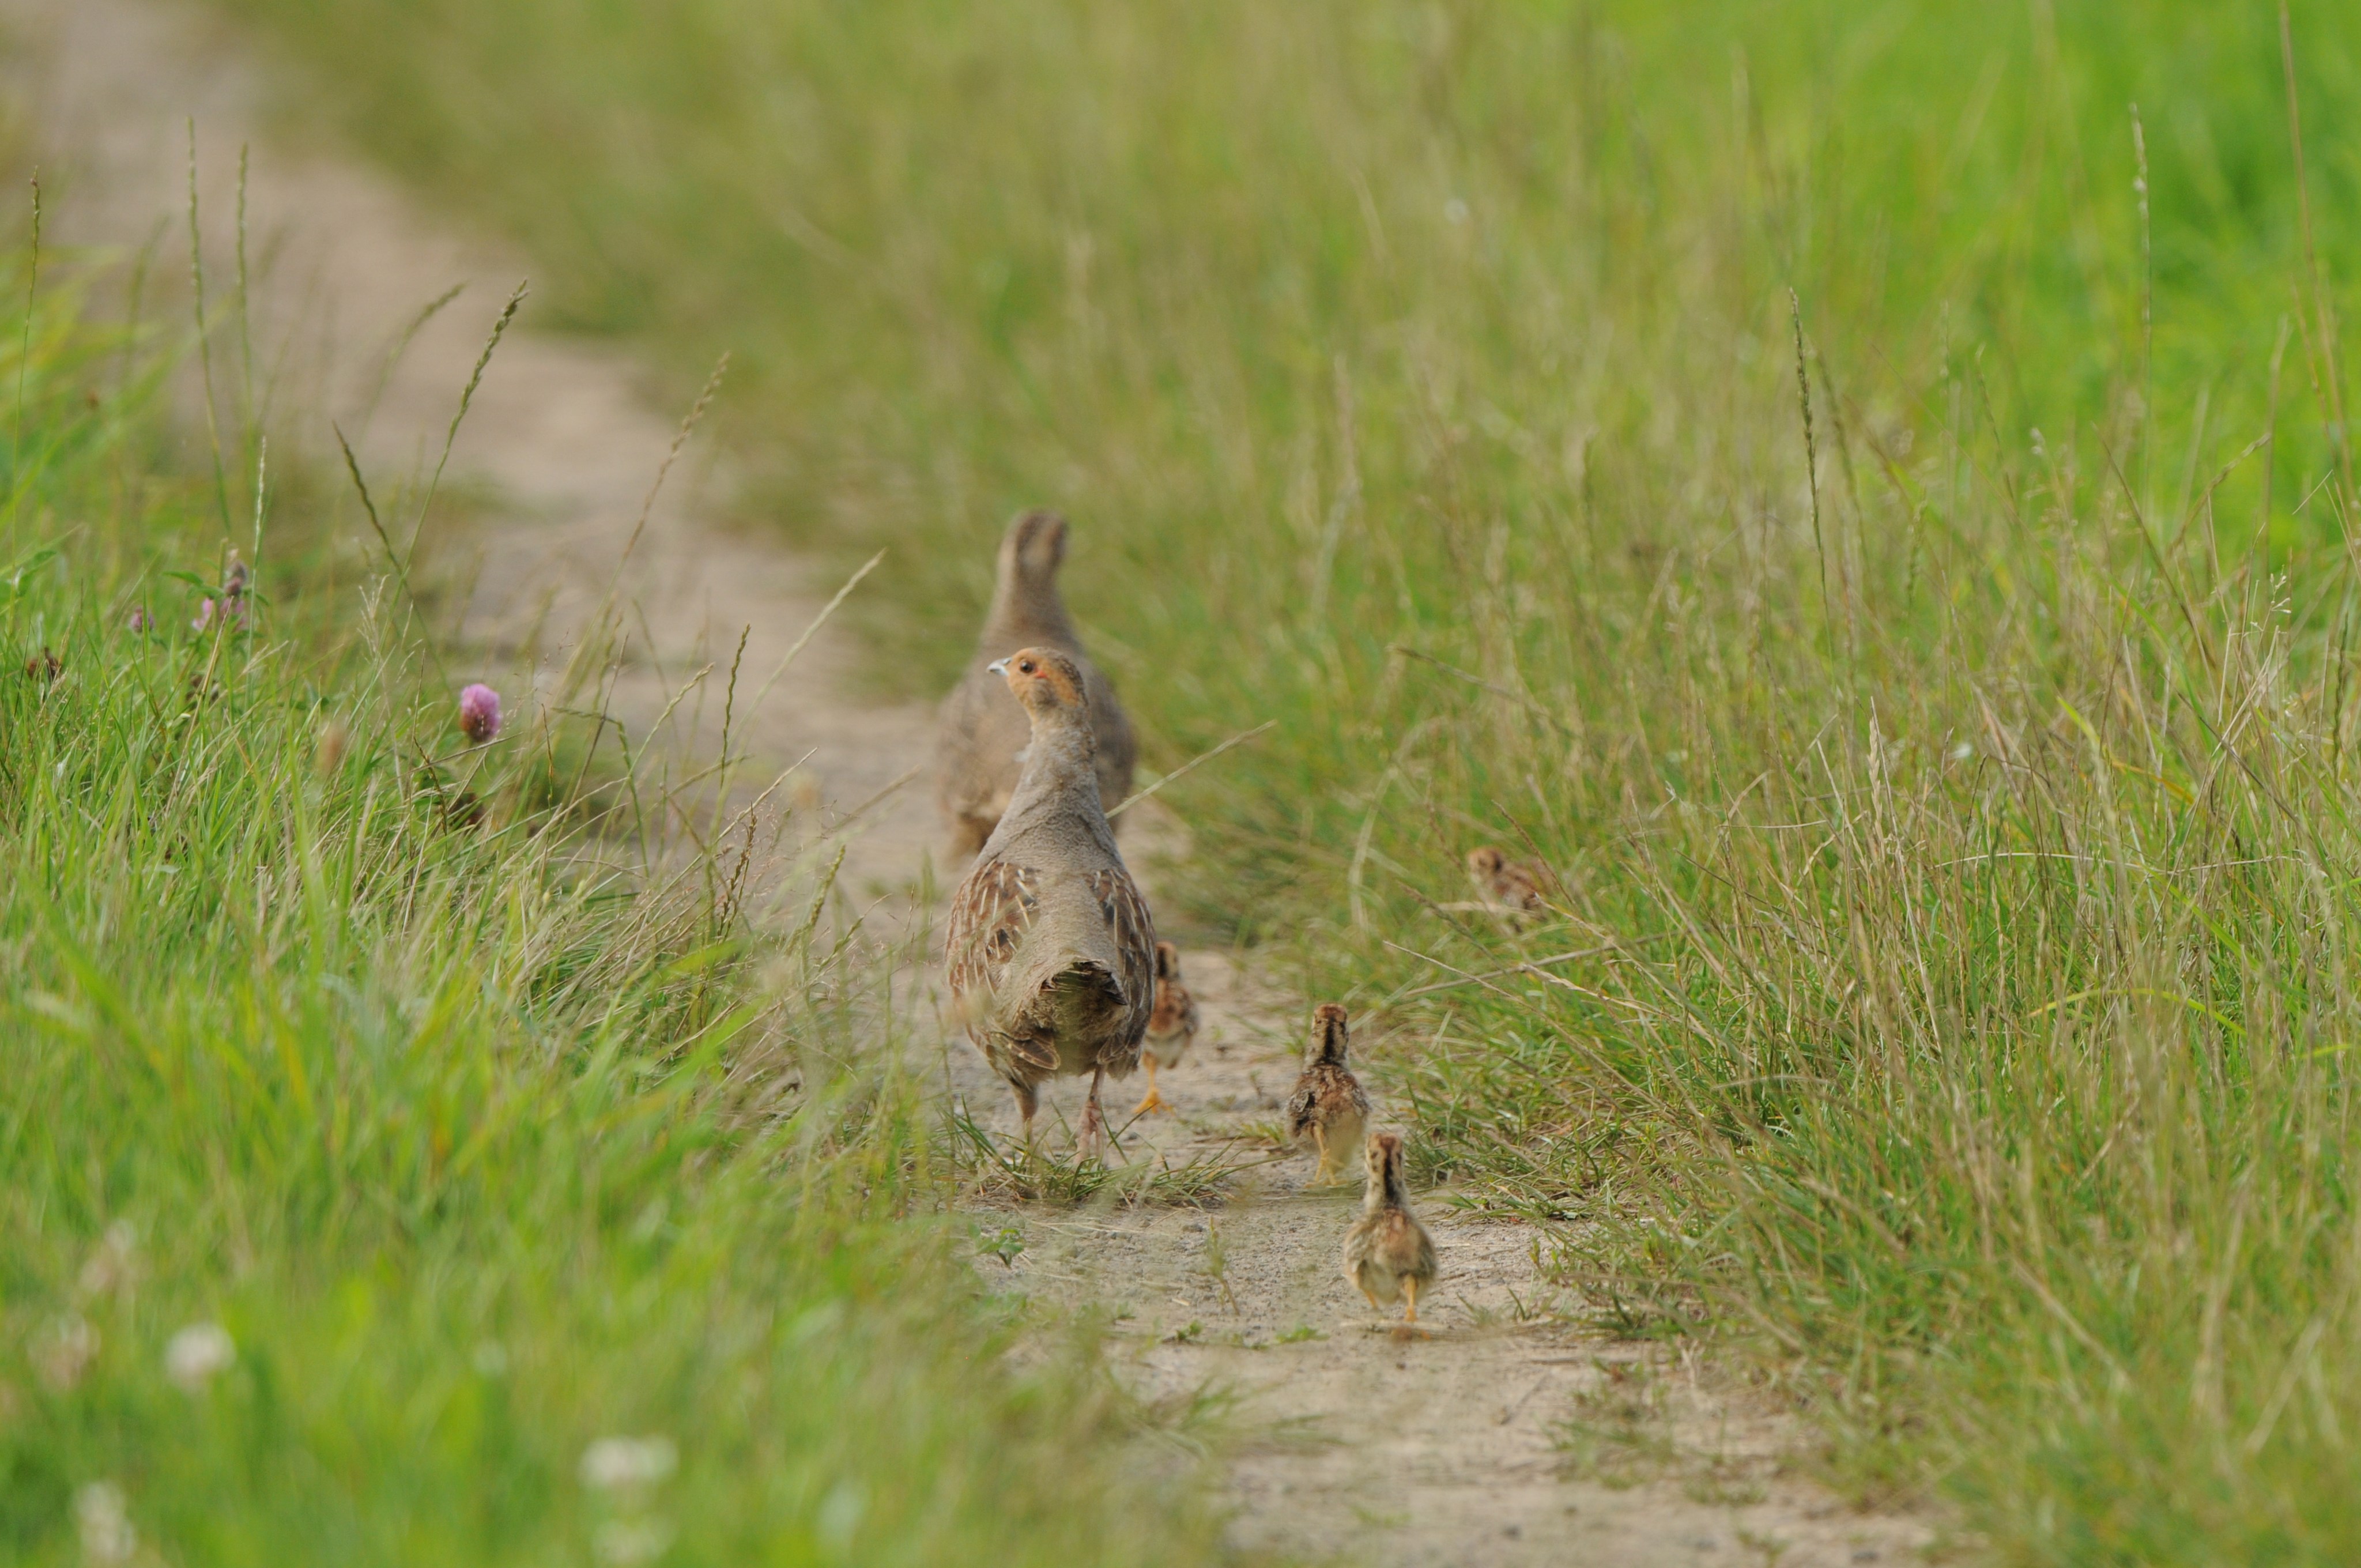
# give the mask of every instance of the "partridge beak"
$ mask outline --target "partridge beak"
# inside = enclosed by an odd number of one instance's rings
[[[998,675],[1005,675],[1008,661],[1005,658],[990,663],[987,667],[989,673]]]

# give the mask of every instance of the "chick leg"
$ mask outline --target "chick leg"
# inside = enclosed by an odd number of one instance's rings
[[[1402,1284],[1407,1297],[1406,1323],[1413,1324],[1417,1322],[1417,1308],[1418,1280],[1414,1276],[1403,1278]]]
[[[1161,1095],[1157,1083],[1158,1064],[1154,1058],[1143,1055],[1142,1060],[1148,1074],[1148,1090],[1146,1095],[1131,1113],[1135,1117],[1156,1111],[1174,1109]]]
[[[1312,1125],[1318,1157],[1313,1180],[1314,1185],[1323,1185],[1329,1179],[1331,1168],[1331,1156],[1326,1142],[1323,1126],[1315,1121]]]

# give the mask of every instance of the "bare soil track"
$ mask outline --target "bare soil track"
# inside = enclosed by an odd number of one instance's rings
[[[1559,1312],[1524,1227],[1456,1220],[1440,1194],[1423,1201],[1445,1269],[1419,1339],[1397,1338],[1346,1286],[1334,1260],[1358,1189],[1309,1190],[1310,1160],[1274,1150],[1265,1135],[1291,1081],[1307,999],[1277,993],[1222,954],[1190,955],[1208,1031],[1165,1090],[1181,1109],[1123,1132],[1127,1159],[1174,1168],[1202,1158],[1245,1166],[1211,1205],[1022,1202],[986,1183],[974,1199],[980,1227],[1003,1244],[976,1265],[990,1288],[1022,1291],[1055,1313],[1097,1308],[1114,1313],[1116,1365],[1148,1397],[1226,1390],[1246,1438],[1227,1470],[1237,1542],[1294,1555],[1400,1564],[1856,1563],[1910,1561],[1932,1533],[1924,1519],[1861,1515],[1782,1466],[1800,1429],[1715,1370],[1603,1337]],[[358,162],[268,136],[268,71],[244,39],[170,0],[0,0],[0,69],[41,138],[53,233],[69,244],[137,247],[166,225],[170,254],[184,256],[188,125],[194,121],[201,205],[217,251],[227,246],[240,148],[250,145],[249,249],[270,258],[253,303],[262,378],[303,395],[302,437],[324,443],[330,416],[354,429],[375,399],[385,352],[430,301],[467,285],[409,345],[366,426],[361,455],[373,467],[407,470],[433,453],[496,313],[525,267],[493,242],[453,230]],[[556,657],[583,608],[601,598],[677,426],[642,398],[638,368],[612,350],[534,334],[529,311],[492,363],[454,455],[454,468],[492,496],[467,632],[490,658]],[[862,655],[843,634],[823,630],[796,672],[736,723],[761,772],[805,761],[804,802],[845,828],[850,884],[867,893],[915,887],[942,846],[928,801],[928,712],[856,699],[841,676]],[[652,652],[617,691],[618,711],[642,727],[701,665],[728,666],[742,634],[746,672],[774,669],[833,587],[774,545],[717,527],[698,501],[727,479],[702,468],[676,474],[652,513],[630,585]],[[1014,1130],[1007,1092],[963,1044],[943,1042],[946,1089],[984,1129]],[[1584,1463],[1566,1426],[1580,1412],[1630,1441]],[[1109,1091],[1117,1126],[1140,1083]],[[1043,1122],[1079,1111],[1069,1091]]]

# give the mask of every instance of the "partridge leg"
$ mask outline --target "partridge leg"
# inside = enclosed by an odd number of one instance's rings
[[[1081,1133],[1081,1151],[1085,1157],[1095,1154],[1104,1131],[1104,1118],[1100,1102],[1100,1090],[1104,1069],[1093,1070]]]
[[[1418,1280],[1413,1276],[1402,1281],[1408,1302],[1405,1320],[1406,1323],[1413,1324],[1417,1323],[1417,1306]]]
[[[1020,1080],[1014,1080],[1012,1086],[1023,1125],[1023,1139],[1028,1148],[1032,1147],[1034,1136],[1034,1119],[1038,1110],[1038,1095],[1031,1086]]]
[[[1330,1175],[1331,1158],[1323,1126],[1315,1121],[1312,1127],[1318,1157],[1313,1181],[1314,1185],[1325,1184]]]
[[[1154,1058],[1143,1056],[1142,1059],[1148,1074],[1148,1090],[1146,1095],[1131,1113],[1136,1117],[1156,1111],[1172,1109],[1170,1102],[1161,1096],[1157,1084],[1158,1065]]]

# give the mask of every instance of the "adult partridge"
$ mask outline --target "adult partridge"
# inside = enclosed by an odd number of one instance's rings
[[[1023,766],[1008,802],[953,897],[946,929],[946,961],[956,1011],[972,1042],[1012,1086],[1029,1142],[1040,1083],[1054,1075],[1091,1075],[1082,1140],[1084,1153],[1094,1152],[1104,1124],[1098,1096],[1103,1077],[1125,1078],[1134,1069],[1154,1005],[1156,938],[1149,911],[1125,867],[1103,809],[1084,674],[1077,660],[1056,649],[1028,646],[989,666],[1029,721]]]
[[[1052,512],[1036,510],[1022,515],[1010,525],[1000,545],[994,597],[968,670],[939,707],[937,748],[938,801],[952,832],[956,855],[976,854],[1007,807],[1018,783],[1029,729],[1027,715],[994,666],[1024,648],[1061,652],[1077,669],[1096,747],[1095,766],[1103,807],[1116,806],[1129,794],[1137,752],[1131,728],[1110,684],[1085,655],[1056,583],[1070,532],[1066,521]]]

